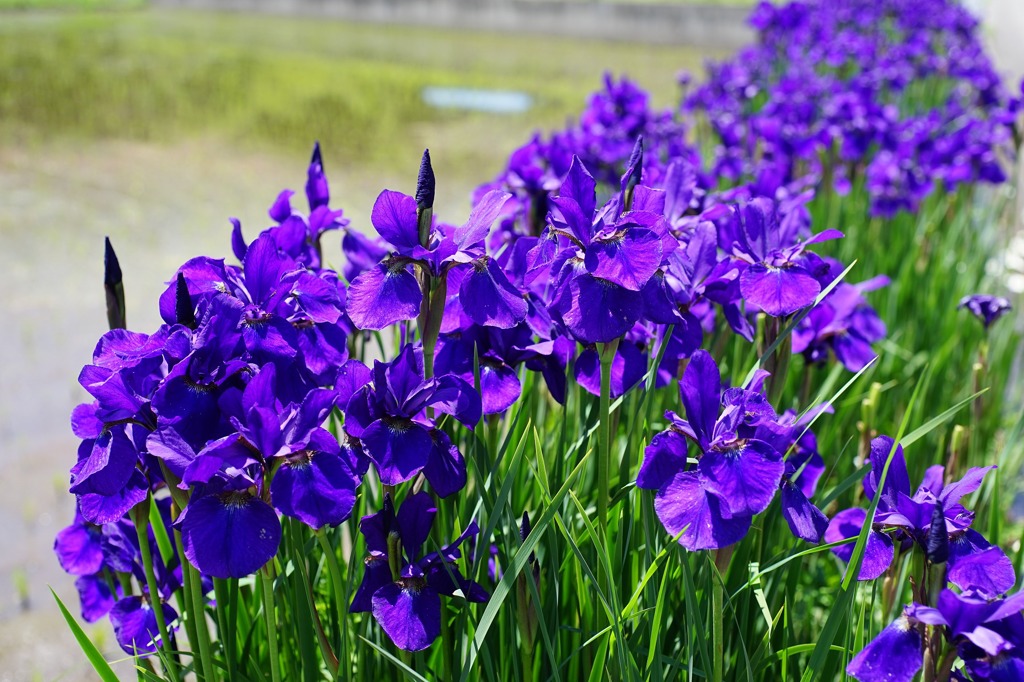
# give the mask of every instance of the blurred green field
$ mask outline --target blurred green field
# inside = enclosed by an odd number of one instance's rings
[[[685,47],[645,46],[554,38],[347,24],[311,19],[229,14],[175,12],[147,9],[131,12],[6,14],[0,22],[0,142],[34,143],[55,138],[124,139],[170,142],[197,135],[214,135],[236,149],[305,152],[317,137],[333,159],[342,158],[367,170],[392,168],[396,159],[416,158],[418,146],[444,147],[438,170],[475,184],[497,171],[503,157],[534,130],[555,127],[579,109],[606,69],[631,75],[669,104],[675,94],[674,77],[680,68],[698,69],[701,54]],[[433,109],[422,102],[421,91],[426,85],[521,90],[532,97],[536,105],[524,114],[502,115]]]

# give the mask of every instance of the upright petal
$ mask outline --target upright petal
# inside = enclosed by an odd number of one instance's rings
[[[698,350],[690,359],[679,385],[681,400],[686,412],[687,418],[703,449],[709,449],[715,425],[719,414],[721,403],[721,380],[719,370],[714,360],[707,351]]]
[[[417,208],[415,199],[402,193],[389,190],[383,190],[375,201],[371,214],[371,221],[380,236],[393,245],[402,253],[406,253],[419,245],[417,214]]]

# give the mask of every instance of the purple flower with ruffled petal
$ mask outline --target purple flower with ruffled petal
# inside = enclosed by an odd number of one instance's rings
[[[384,485],[395,485],[408,480],[422,470],[439,495],[445,496],[461,488],[465,481],[465,464],[458,451],[427,415],[429,407],[450,415],[470,428],[476,425],[482,414],[480,397],[470,384],[455,374],[447,374],[428,379],[424,379],[421,351],[407,344],[395,360],[389,363],[375,362],[370,383],[357,390],[346,403],[345,432],[352,438],[357,439],[363,452],[374,464]]]
[[[402,650],[418,651],[428,648],[440,635],[442,614],[440,596],[460,596],[468,601],[485,602],[488,596],[480,585],[463,577],[455,561],[461,556],[460,544],[480,532],[474,521],[454,542],[428,554],[424,550],[437,510],[429,495],[421,492],[408,497],[395,514],[389,493],[385,495],[384,509],[374,514],[362,518],[359,529],[366,541],[368,555],[365,560],[365,571],[350,608],[353,613],[370,611],[390,639]]]
[[[718,367],[707,351],[697,351],[691,359],[680,382],[680,396],[688,419],[684,421],[672,413],[665,414],[671,424],[669,429],[658,434],[647,448],[637,481],[637,487],[655,490],[655,509],[666,530],[674,536],[681,533],[680,544],[692,551],[724,547],[743,538],[749,529],[752,517],[766,509],[773,499],[785,472],[785,462],[772,445],[755,437],[757,428],[778,421],[778,417],[763,395],[757,391],[735,388],[722,391]],[[698,445],[700,452],[696,467],[687,467],[687,438]]]
[[[939,465],[929,467],[918,490],[912,494],[902,447],[885,435],[872,440],[870,455],[871,469],[862,482],[867,499],[879,498],[858,580],[869,580],[881,576],[892,563],[896,545],[904,541],[914,543],[927,553],[935,541],[935,534],[945,532],[948,555],[940,563],[947,563],[949,581],[963,589],[981,590],[993,595],[1005,592],[1015,584],[1016,578],[1012,563],[1000,549],[992,545],[978,532],[970,528],[975,514],[961,505],[961,499],[976,490],[994,466],[969,469],[960,480],[944,485],[944,468]],[[825,533],[827,543],[858,537],[867,519],[867,512],[859,507],[836,513]],[[833,554],[848,562],[853,552],[853,544],[832,548]],[[883,488],[879,489],[878,483],[891,454],[891,460]]]
[[[842,233],[836,230],[826,230],[800,243],[793,232],[782,228],[774,202],[762,196],[735,208],[732,220],[724,224],[719,243],[739,261],[746,264],[739,278],[740,290],[744,299],[769,315],[779,317],[790,315],[812,304],[823,287],[818,280],[823,268],[827,273],[827,266],[815,255],[805,250],[811,244],[842,237]]]
[[[510,195],[496,190],[488,193],[475,205],[466,223],[458,227],[437,223],[430,212],[420,208],[415,198],[392,190],[385,190],[378,197],[373,207],[371,221],[379,234],[394,250],[374,267],[366,269],[352,281],[348,293],[347,310],[356,328],[378,330],[400,321],[412,319],[419,315],[424,293],[415,271],[435,279],[438,286],[446,286],[448,271],[456,266],[469,264],[470,274],[463,279],[460,289],[467,312],[479,323],[508,328],[523,320],[526,313],[525,303],[500,268],[492,265],[484,249],[486,237]],[[421,214],[427,228],[425,235],[420,234]],[[425,154],[424,165],[429,169],[429,157]]]

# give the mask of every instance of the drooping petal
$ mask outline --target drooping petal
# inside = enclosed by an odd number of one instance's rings
[[[325,448],[288,458],[275,474],[271,486],[271,502],[278,510],[287,515],[300,520],[315,530],[327,525],[335,526],[349,518],[355,503],[357,480],[344,458],[339,453],[336,441],[333,450]]]
[[[757,263],[748,267],[740,276],[740,288],[743,298],[749,303],[755,305],[769,315],[775,317],[788,316],[812,304],[821,290],[821,286],[811,273],[801,266],[783,267],[772,267]]]
[[[670,430],[659,433],[652,440],[645,450],[644,459],[639,470],[636,483],[638,487],[646,489],[659,490],[678,474],[683,471],[686,465],[687,449],[687,441],[680,433]]]
[[[608,342],[621,337],[637,322],[643,310],[643,296],[637,291],[632,291],[609,281],[599,279],[589,274],[583,274],[573,278],[569,284],[570,302],[569,309],[563,313],[563,319],[572,334],[581,341],[589,343]]]
[[[79,496],[79,507],[84,519],[91,523],[99,525],[115,522],[120,519],[133,507],[146,499],[149,489],[148,482],[143,474],[137,468],[132,473],[126,486],[113,495],[87,494]]]
[[[433,444],[428,460],[422,471],[430,485],[439,497],[445,498],[464,488],[467,481],[467,472],[465,460],[462,455],[444,431],[434,428],[431,432]]]
[[[440,634],[441,605],[438,593],[429,587],[403,587],[395,583],[388,583],[377,591],[372,598],[372,612],[374,617],[394,644],[402,650],[411,651],[420,651],[430,646]]]
[[[901,615],[851,660],[846,670],[847,674],[862,682],[910,682],[923,664],[920,635],[905,615]]]
[[[718,498],[707,493],[700,475],[697,471],[680,472],[659,491],[655,498],[655,510],[664,527],[672,537],[682,533],[679,542],[685,548],[691,551],[724,547],[737,542],[745,536],[751,524],[751,517],[735,516],[726,520],[720,512]]]
[[[400,321],[414,319],[419,313],[422,297],[419,282],[402,261],[385,261],[363,272],[350,284],[347,296],[347,312],[353,323],[358,329],[369,330],[380,330]]]
[[[87,459],[83,460],[82,466],[76,468],[74,480],[69,491],[76,494],[85,494],[92,493],[109,496],[117,493],[126,485],[139,461],[139,454],[131,440],[126,434],[123,426],[119,426],[100,436],[95,442]]]
[[[787,482],[782,485],[781,494],[782,513],[793,535],[807,542],[819,543],[828,526],[829,520],[819,509],[808,500],[800,488],[796,485]]]
[[[785,468],[780,456],[772,447],[761,441],[749,440],[743,446],[727,451],[708,450],[700,459],[699,466],[705,481],[705,490],[721,499],[721,513],[727,517],[738,516],[751,516],[765,510],[773,499]]]
[[[370,612],[372,608],[372,598],[374,593],[381,588],[391,582],[391,573],[386,554],[368,556],[364,562],[364,571],[362,580],[356,591],[349,609],[349,613]]]
[[[585,264],[588,272],[596,277],[610,281],[632,291],[641,291],[657,270],[662,261],[662,241],[652,230],[634,228],[617,233],[612,237],[595,239],[586,247]]]
[[[480,359],[480,382],[482,410],[484,414],[501,414],[508,410],[520,397],[522,388],[516,371],[508,365],[502,362],[497,358],[489,355]]]
[[[220,578],[240,578],[252,574],[263,566],[276,554],[281,536],[281,526],[276,512],[260,499],[246,493],[230,492],[216,495],[208,495],[192,500],[179,520],[185,554],[190,562],[203,573]]]
[[[950,545],[950,555],[948,565],[948,580],[962,590],[976,590],[993,596],[1001,594],[1013,588],[1016,582],[1015,570],[1011,561],[999,547],[993,546],[977,551],[964,552],[967,544],[954,541]]]
[[[91,527],[85,524],[76,523],[61,530],[55,538],[54,549],[61,567],[69,574],[83,576],[97,573],[102,569],[104,557],[102,542],[102,533],[98,527]]]
[[[100,577],[92,575],[83,575],[76,579],[75,585],[79,595],[83,620],[89,623],[95,622],[107,614],[116,602],[107,582]]]
[[[367,427],[359,437],[364,450],[376,466],[380,479],[386,485],[396,485],[410,479],[426,465],[433,443],[428,431],[422,426],[408,419],[389,419],[377,419]]]
[[[149,601],[137,596],[123,597],[115,603],[108,614],[117,640],[122,649],[129,654],[142,653],[153,653],[156,649],[156,644],[160,644],[161,648],[169,649],[172,644],[159,642],[159,632],[155,612]],[[165,623],[171,623],[177,618],[177,614],[172,607],[165,603],[162,606]]]
[[[509,281],[495,259],[488,258],[475,260],[461,283],[459,298],[466,313],[477,325],[510,329],[526,319],[528,304],[521,294]]]
[[[482,405],[480,396],[470,384],[460,377],[453,375],[446,375],[436,378],[436,389],[428,404],[433,405],[440,411],[451,415],[468,427],[473,428],[480,420],[482,413]]]

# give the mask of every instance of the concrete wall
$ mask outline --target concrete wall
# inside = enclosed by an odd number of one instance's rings
[[[509,0],[153,0],[159,6],[229,11],[318,16],[357,21],[426,25],[514,32],[527,32],[655,43],[674,43],[730,49],[748,43],[755,34],[744,22],[750,8],[696,4],[624,4],[586,0],[551,1]]]

